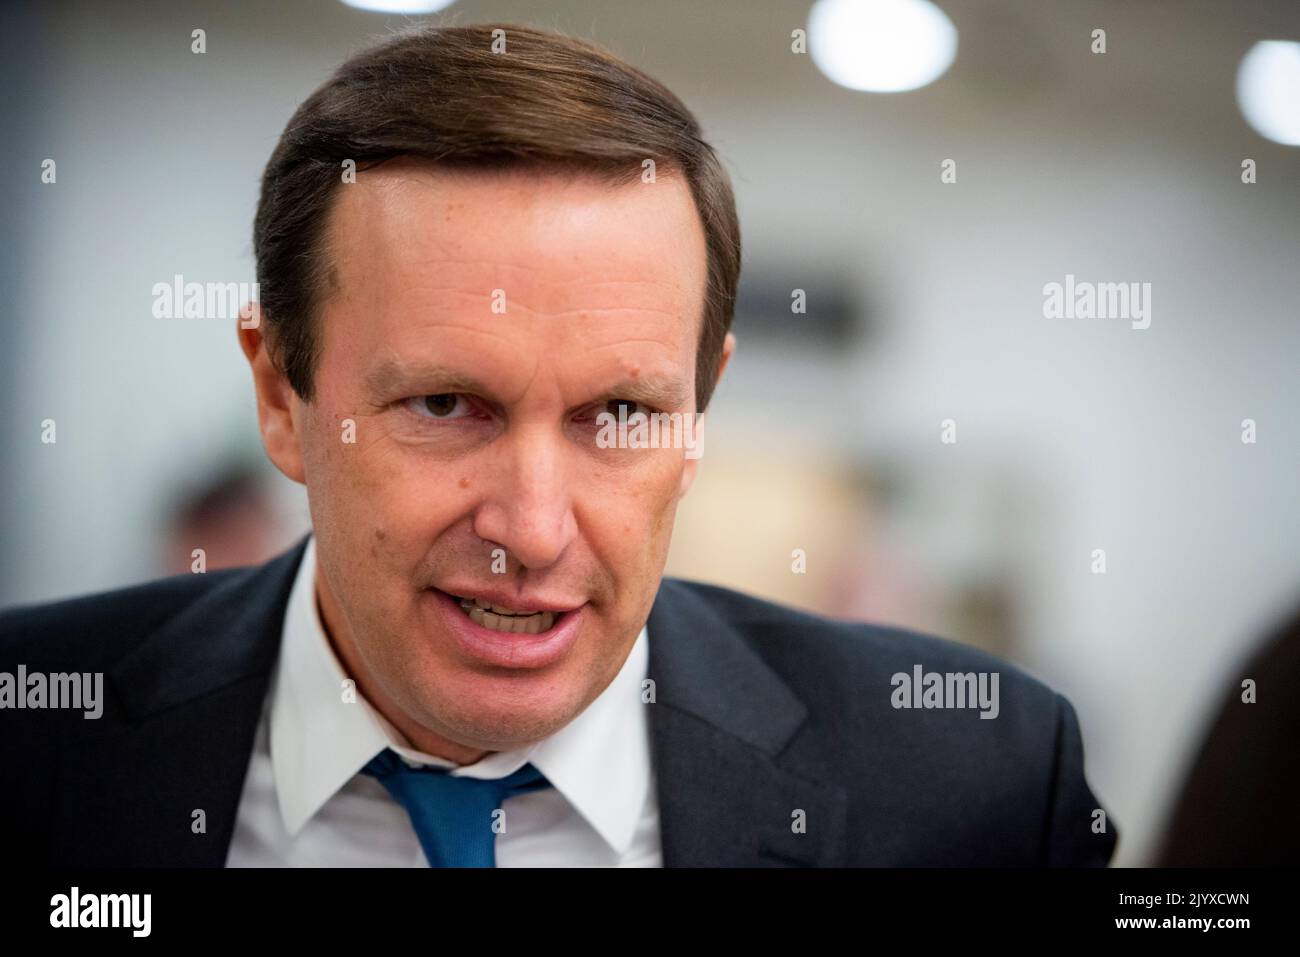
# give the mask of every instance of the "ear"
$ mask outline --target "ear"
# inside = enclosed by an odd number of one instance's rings
[[[268,351],[260,305],[254,302],[249,304],[240,316],[237,333],[240,346],[250,365],[257,402],[259,428],[265,450],[272,463],[291,480],[305,485],[305,476],[298,423],[294,415],[294,406],[301,401],[294,392],[287,379],[274,363]]]
[[[715,390],[723,375],[735,350],[736,339],[733,333],[728,332],[724,340],[722,352],[715,380]],[[686,495],[694,481],[698,468],[699,458],[686,458],[679,487],[679,499]],[[703,443],[704,418],[702,414],[696,423],[695,436],[697,442]]]

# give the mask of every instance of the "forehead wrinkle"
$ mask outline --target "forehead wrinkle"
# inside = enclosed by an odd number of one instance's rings
[[[542,285],[555,287],[580,286],[587,288],[620,287],[637,287],[666,288],[678,293],[684,288],[681,283],[655,278],[629,279],[593,279],[576,275],[571,278],[557,278],[551,268],[547,266],[534,267],[485,261],[474,261],[489,268],[502,268],[527,270],[543,274]],[[437,266],[449,264],[460,265],[464,263],[439,260]]]
[[[648,344],[655,345],[667,350],[671,350],[671,345],[662,340],[650,338],[630,338],[608,343],[592,346],[589,351],[598,352],[633,344]],[[636,359],[628,358],[624,362],[636,363]]]
[[[506,293],[506,312],[521,311],[540,316],[570,316],[575,315],[612,316],[631,311],[675,319],[694,309],[691,303],[679,303],[681,288],[673,283],[650,280],[549,280],[518,285],[492,278],[483,282],[474,282],[472,277],[447,277],[431,276],[425,281],[423,271],[407,269],[402,272],[417,274],[406,286],[409,293],[471,300],[476,303],[490,298],[496,288]],[[591,304],[576,304],[563,308],[555,308],[546,303],[579,300],[590,295]],[[610,298],[624,300],[611,304],[599,304],[598,300]],[[644,290],[642,295],[629,295],[634,290]],[[535,304],[539,298],[543,304]]]
[[[517,292],[512,293],[506,288],[506,314],[518,310],[540,317],[564,317],[574,315],[586,315],[594,318],[601,314],[610,315],[628,313],[647,315],[658,315],[673,319],[680,318],[683,314],[673,309],[644,305],[590,305],[556,310],[527,305],[527,295]],[[480,289],[468,289],[456,286],[436,285],[428,286],[422,285],[407,288],[430,292],[443,293],[473,300],[492,299],[491,292]],[[498,319],[503,317],[495,314],[488,318]],[[474,314],[465,318],[483,318]]]
[[[479,259],[462,260],[458,259],[448,259],[440,256],[436,256],[424,264],[431,267],[462,266],[482,266],[497,269],[515,269],[533,272],[542,272],[550,276],[550,267],[528,265],[523,263],[504,262],[499,260]]]
[[[407,288],[418,291],[445,292],[480,298],[489,297],[490,292],[477,285],[467,286],[463,284],[444,284],[432,282],[421,282],[407,285]],[[629,305],[611,306],[594,305],[589,307],[581,307],[555,311],[554,315],[585,311],[632,310],[663,313],[670,315],[676,315],[674,311],[648,306]],[[507,287],[506,291],[508,305],[531,297],[517,291],[512,293]],[[534,308],[524,305],[532,312],[544,312],[548,310]],[[587,286],[606,285],[603,283],[591,283]]]
[[[666,289],[678,294],[683,290],[682,284],[664,279],[645,278],[641,279],[591,279],[576,275],[571,278],[556,278],[548,267],[528,267],[511,265],[505,268],[529,269],[545,275],[539,284],[545,287],[559,287],[580,286],[585,289],[597,290],[611,287],[624,288],[644,288],[654,290]],[[497,263],[485,263],[488,267],[497,268]]]
[[[520,308],[527,312],[544,317],[559,317],[578,314],[587,315],[609,313],[621,313],[656,314],[663,315],[675,319],[679,314],[671,310],[659,309],[641,306],[591,306],[571,309],[555,310],[535,309],[524,304],[511,301],[507,309]],[[652,340],[624,340],[628,341],[654,341]]]

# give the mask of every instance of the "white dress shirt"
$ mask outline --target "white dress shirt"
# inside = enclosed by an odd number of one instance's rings
[[[452,768],[451,775],[499,779],[530,761],[555,787],[517,795],[506,800],[506,831],[496,836],[496,860],[499,867],[562,866],[662,866],[661,849],[646,709],[640,697],[648,659],[648,631],[643,627],[618,675],[584,711],[553,735],[525,749],[492,753],[465,767],[412,749],[410,742],[356,691],[354,703],[344,702],[343,687],[347,677],[324,632],[315,597],[315,537],[308,544],[288,600],[279,659],[272,677],[240,803],[226,866],[347,866],[424,867],[429,866],[406,812],[373,777],[358,772],[387,746],[409,762]]]

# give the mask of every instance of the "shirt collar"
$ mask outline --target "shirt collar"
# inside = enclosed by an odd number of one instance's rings
[[[583,712],[554,734],[528,748],[491,753],[474,764],[458,767],[452,762],[418,751],[353,687],[325,635],[315,596],[315,536],[308,542],[288,600],[280,656],[274,680],[270,714],[270,750],[275,786],[284,825],[291,836],[296,835],[327,801],[384,748],[390,748],[410,762],[453,768],[452,774],[483,778],[503,777],[530,761],[618,854],[624,853],[631,845],[651,782],[648,721],[641,696],[648,658],[648,631],[643,627],[617,676]]]

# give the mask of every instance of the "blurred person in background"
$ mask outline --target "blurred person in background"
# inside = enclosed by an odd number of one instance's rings
[[[1225,697],[1203,739],[1192,768],[1177,797],[1155,866],[1169,867],[1294,867],[1300,859],[1300,827],[1296,812],[1300,805],[1300,611],[1298,607],[1256,650]]]
[[[199,560],[210,571],[260,564],[270,559],[281,547],[279,524],[281,518],[258,470],[234,464],[219,471],[216,476],[181,495],[169,510],[163,545],[162,574],[179,575],[193,572]]]

